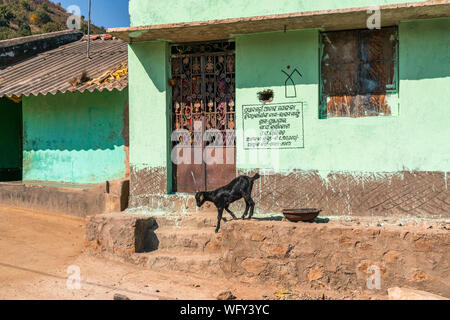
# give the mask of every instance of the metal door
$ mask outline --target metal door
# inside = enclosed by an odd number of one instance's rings
[[[235,127],[235,62],[234,43],[228,42],[217,42],[204,44],[194,44],[172,46],[172,78],[170,82],[172,89],[172,130],[186,130],[184,136],[180,136],[173,146],[182,143],[184,138],[185,146],[191,146],[177,153],[177,157],[191,159],[190,163],[177,161],[173,166],[173,184],[176,192],[195,192],[215,189],[228,183],[236,177],[236,166],[235,161],[236,155],[234,131]],[[212,156],[223,161],[212,161]]]

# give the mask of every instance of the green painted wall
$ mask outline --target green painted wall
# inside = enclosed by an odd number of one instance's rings
[[[259,103],[256,93],[264,89],[273,89],[275,93],[274,103],[285,102],[284,86],[285,76],[280,72],[288,65],[299,68],[304,77],[297,83],[298,101],[304,102],[304,121],[305,149],[281,150],[277,153],[267,154],[261,153],[254,162],[255,151],[244,151],[242,136],[238,136],[237,169],[247,170],[259,168],[275,169],[281,172],[288,172],[294,169],[318,171],[325,178],[329,172],[349,172],[357,174],[395,172],[406,170],[437,171],[450,171],[450,149],[447,144],[450,133],[450,114],[448,110],[450,103],[450,49],[450,19],[436,19],[400,23],[399,29],[399,108],[393,116],[358,118],[341,118],[319,119],[319,30],[305,30],[236,36],[236,61],[237,129],[242,129],[242,105]],[[131,44],[129,53],[130,69],[130,137],[131,141],[130,162],[137,169],[164,167],[170,168],[169,144],[170,110],[168,83],[169,76],[167,43],[161,42]]]
[[[153,42],[149,43],[136,43],[129,46],[129,56],[130,74],[129,78],[130,102],[130,164],[133,168],[138,170],[152,168],[167,167],[169,146],[168,139],[168,134],[170,126],[170,115],[168,87],[168,44],[164,42]]]
[[[0,170],[5,169],[20,168],[20,121],[21,105],[5,98],[0,98],[0,164]]]
[[[279,71],[287,65],[299,67],[304,76],[297,86],[300,95],[299,99],[305,103],[305,149],[280,150],[258,157],[257,162],[252,161],[255,151],[244,151],[242,137],[238,142],[238,167],[242,169],[263,168],[274,169],[274,160],[279,159],[277,170],[288,171],[295,168],[305,170],[317,170],[325,176],[330,172],[392,172],[406,170],[448,171],[450,167],[450,149],[447,144],[450,133],[450,114],[448,110],[450,103],[450,49],[450,18],[402,23],[399,28],[400,48],[400,103],[399,112],[396,116],[383,117],[318,119],[319,75],[318,31],[309,30],[242,36],[236,38],[237,72],[237,105],[258,103],[256,92],[270,88],[275,91],[274,103],[287,101],[284,97],[284,77]],[[242,119],[241,108],[237,108],[237,124],[241,127]]]
[[[246,17],[274,14],[280,14],[321,10],[327,10],[371,6],[411,2],[419,2],[423,0],[341,0],[337,1],[329,0],[279,0],[275,2],[271,0],[227,0],[229,1],[218,0],[130,0],[129,10],[131,18],[131,26],[151,25],[183,22],[202,21],[220,19]]]
[[[23,119],[24,141],[23,168],[24,180],[35,180],[77,183],[98,183],[104,181],[124,178],[126,173],[126,156],[125,149],[126,145],[123,132],[124,128],[124,113],[128,97],[127,89],[120,92],[115,90],[111,92],[106,91],[100,92],[71,93],[52,95],[23,97]]]

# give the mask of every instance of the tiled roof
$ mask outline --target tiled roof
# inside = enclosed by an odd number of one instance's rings
[[[94,80],[109,71],[117,68],[127,62],[128,56],[127,44],[120,40],[104,40],[100,38],[91,42],[90,59],[87,58],[87,41],[82,40],[70,43],[53,50],[44,52],[0,70],[0,97],[6,96],[10,97],[14,96],[48,94],[52,94],[69,92],[100,91],[106,89],[110,91],[114,89],[122,90],[128,86],[128,74],[123,75],[117,79],[109,81],[99,85],[97,81],[86,81],[75,85],[73,79],[80,78],[84,72],[89,79]]]

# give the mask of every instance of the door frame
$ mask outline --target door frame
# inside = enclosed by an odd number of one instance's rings
[[[215,41],[188,43],[174,44],[169,46],[169,76],[171,81],[181,74],[174,74],[174,59],[182,59],[187,57],[191,59],[196,58],[200,58],[201,70],[200,69],[201,79],[201,99],[203,103],[201,112],[202,132],[202,137],[207,127],[207,123],[213,114],[218,112],[217,89],[216,76],[214,76],[214,112],[208,112],[208,99],[206,95],[207,89],[207,76],[211,76],[211,74],[206,75],[206,64],[208,57],[214,57],[214,64],[219,57],[223,56],[225,60],[223,64],[226,81],[228,71],[227,60],[228,56],[232,56],[233,70],[229,72],[232,85],[232,92],[231,92],[233,104],[232,110],[229,109],[229,101],[225,100],[225,119],[225,129],[227,129],[230,118],[233,123],[233,131],[235,131],[236,117],[236,90],[235,79],[236,75],[235,64],[236,54],[234,41],[223,41]],[[202,159],[202,175],[201,188],[194,186],[194,190],[180,189],[177,180],[178,166],[171,160],[171,180],[172,192],[177,193],[191,193],[199,191],[207,191],[208,187],[208,171],[212,171]],[[168,100],[170,103],[170,124],[171,134],[176,128],[176,124],[179,114],[175,112],[174,90],[175,86],[171,86],[170,96]],[[226,44],[232,49],[218,49],[210,52],[205,50],[203,52],[200,48],[208,46],[213,47],[221,44]],[[234,162],[232,171],[233,179],[236,175],[236,143],[234,139]],[[180,47],[192,47],[192,52],[174,52]],[[191,93],[191,101],[195,101],[192,97],[193,80],[189,78],[189,82]],[[207,143],[202,140],[202,156],[207,147]],[[172,150],[179,142],[170,141]],[[195,102],[190,102],[189,108],[194,109]],[[182,88],[183,82],[181,85],[180,100],[183,100]],[[189,61],[192,70],[193,59]],[[216,65],[214,65],[214,74],[216,74]],[[223,154],[225,155],[225,149],[228,146],[224,146]],[[179,67],[183,68],[182,62]],[[201,52],[194,52],[196,49]]]

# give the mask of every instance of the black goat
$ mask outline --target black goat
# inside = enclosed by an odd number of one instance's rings
[[[242,218],[243,220],[247,215],[250,208],[249,220],[251,219],[254,212],[255,204],[251,196],[254,181],[260,178],[260,174],[256,174],[254,177],[240,176],[235,179],[227,185],[210,192],[198,192],[195,197],[196,198],[197,206],[200,207],[207,201],[213,202],[218,210],[218,221],[215,233],[219,231],[224,209],[231,215],[233,219],[238,219],[229,208],[230,204],[240,199],[244,198],[246,204],[246,208]]]

